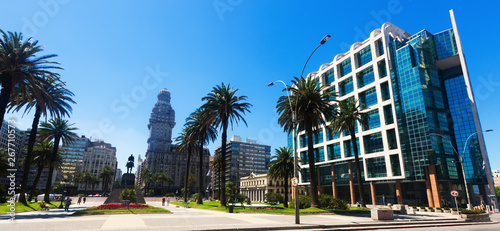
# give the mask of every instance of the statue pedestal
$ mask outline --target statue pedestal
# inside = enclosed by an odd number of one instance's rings
[[[127,173],[126,173],[122,175],[122,180],[121,185],[125,187],[123,188],[134,188],[135,180],[135,174]]]

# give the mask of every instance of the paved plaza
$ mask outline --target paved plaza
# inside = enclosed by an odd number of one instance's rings
[[[411,226],[424,227],[431,227],[445,224],[460,225],[461,229],[475,226],[465,226],[465,222],[457,216],[444,213],[419,213],[415,215],[395,215],[395,221],[374,221],[367,215],[301,215],[301,225],[294,225],[294,215],[231,213],[186,208],[177,208],[172,205],[164,207],[174,212],[170,214],[139,214],[105,215],[69,216],[77,210],[101,204],[96,202],[83,205],[71,205],[69,214],[61,209],[53,209],[49,211],[39,211],[20,213],[16,214],[16,223],[9,223],[7,215],[1,215],[0,226],[10,231],[18,230],[22,231],[35,230],[238,230],[270,230],[317,229],[355,229],[373,227],[380,229],[396,226],[407,228]],[[500,221],[500,213],[492,215],[492,220]],[[499,223],[486,226],[494,229],[500,229]],[[150,202],[154,206],[161,207],[161,202]]]

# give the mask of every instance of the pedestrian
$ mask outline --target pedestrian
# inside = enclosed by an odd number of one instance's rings
[[[163,197],[162,200],[162,206],[165,206],[165,197]]]
[[[69,206],[70,206],[72,201],[70,197],[69,196],[66,198],[65,205],[65,211],[68,212],[69,212]]]
[[[167,199],[167,206],[169,206],[170,200],[169,196]]]
[[[82,196],[79,196],[78,199],[77,203],[79,206],[82,200]]]
[[[84,205],[86,201],[86,197],[83,197],[83,203]]]

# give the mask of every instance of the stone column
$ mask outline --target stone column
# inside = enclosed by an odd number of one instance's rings
[[[402,195],[401,182],[397,181],[395,183],[396,193],[397,203],[399,204],[403,204],[403,199]]]
[[[430,181],[429,172],[429,166],[424,166],[425,175],[426,177],[425,183],[426,187],[426,191],[429,207],[434,207],[434,201],[433,196],[432,189]]]
[[[370,183],[371,193],[372,201],[372,205],[377,205],[376,198],[376,192],[375,183],[373,182]]]
[[[332,190],[333,198],[337,198],[338,196],[337,189],[336,191],[335,175],[335,165],[333,164],[331,164],[331,168],[332,184]]]
[[[433,197],[434,202],[433,200],[434,207],[442,207],[441,204],[440,196],[439,192],[438,181],[437,176],[436,169],[435,165],[430,165],[429,168],[429,175],[430,181]]]
[[[351,204],[355,204],[356,203],[355,198],[354,184],[353,180],[352,163],[349,162],[348,165],[349,181],[350,188]]]

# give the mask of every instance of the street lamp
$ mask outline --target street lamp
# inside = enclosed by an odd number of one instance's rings
[[[276,82],[280,82],[284,85],[287,92],[287,95],[290,106],[290,109],[292,113],[292,125],[293,129],[292,133],[293,141],[293,145],[294,167],[294,177],[296,178],[298,177],[297,160],[296,139],[297,119],[296,110],[293,109],[292,103],[290,97],[288,86],[281,80],[277,80],[268,84],[268,86],[273,86]],[[298,197],[298,186],[296,186],[295,188],[294,186],[295,202],[295,222],[296,224],[300,224],[299,204]],[[319,47],[326,43],[331,36],[327,35],[322,38],[319,45],[312,51],[312,52],[309,56],[304,65],[300,76],[302,79],[305,68],[306,67],[308,62],[311,57]]]
[[[61,202],[59,207],[58,208],[62,209],[63,207],[63,203],[65,195],[67,191],[66,188],[66,184],[65,186],[66,182],[64,178],[61,183],[62,184],[64,185],[64,190],[61,197]]]
[[[455,148],[450,140],[446,137],[440,134],[436,133],[431,133],[427,132],[427,134],[432,135],[437,135],[443,138],[448,141],[457,155],[459,159],[459,161],[461,165],[464,183],[465,188],[468,202],[467,208],[472,210],[472,206],[469,193],[468,190],[467,182],[465,173],[463,161],[467,144],[470,138],[474,135],[478,133],[486,132],[490,132],[494,130],[491,129],[486,130],[473,133],[470,135],[469,136],[464,144],[464,148],[461,157],[458,152]]]

